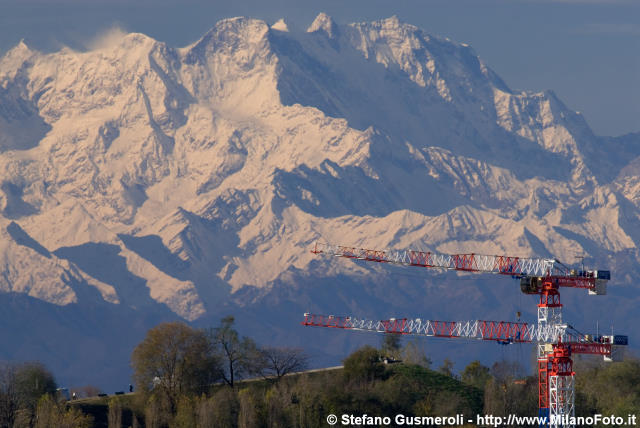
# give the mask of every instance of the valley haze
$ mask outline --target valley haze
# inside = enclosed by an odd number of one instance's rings
[[[361,343],[379,343],[379,336],[301,327],[303,312],[383,318],[400,316],[450,320],[469,319],[513,320],[518,310],[528,322],[536,319],[536,296],[521,296],[517,280],[376,266],[312,255],[315,240],[372,248],[393,248],[559,258],[564,263],[588,265],[613,271],[608,297],[592,297],[583,290],[563,290],[564,319],[582,331],[612,324],[638,344],[639,334],[622,328],[637,322],[640,227],[640,133],[613,138],[596,136],[580,114],[567,108],[553,92],[515,92],[469,47],[392,18],[340,26],[321,13],[305,31],[290,29],[284,19],[273,24],[245,17],[221,20],[196,43],[177,49],[139,33],[114,33],[86,53],[68,49],[42,54],[21,42],[0,59],[0,269],[2,359],[44,361],[66,386],[93,384],[121,390],[130,381],[129,356],[149,328],[162,321],[181,319],[200,327],[215,326],[224,315],[234,314],[241,332],[264,344],[305,346],[315,365],[335,364]],[[447,356],[460,365],[477,358],[490,361],[501,352],[489,344],[425,340],[426,351],[436,362]]]

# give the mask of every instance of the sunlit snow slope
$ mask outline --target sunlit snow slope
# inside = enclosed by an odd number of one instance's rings
[[[315,239],[358,246],[555,257],[567,263],[585,262],[613,270],[612,296],[594,302],[582,294],[574,301],[576,318],[585,317],[583,308],[618,308],[622,318],[634,308],[640,239],[640,138],[636,135],[614,138],[596,137],[580,114],[569,109],[550,91],[540,93],[513,91],[470,48],[392,19],[340,26],[321,13],[305,32],[291,32],[283,20],[272,26],[256,19],[236,18],[220,21],[196,43],[177,50],[141,34],[126,34],[89,51],[35,52],[22,42],[0,59],[0,281],[7,310],[2,355],[6,358],[46,359],[55,367],[78,364],[72,373],[62,371],[70,382],[83,382],[96,357],[78,351],[102,342],[98,365],[114,367],[97,373],[123,373],[131,348],[151,324],[174,317],[209,325],[225,313],[236,313],[244,330],[300,343],[304,331],[294,325],[303,307],[323,312],[360,311],[369,316],[416,315],[428,309],[449,317],[490,316],[511,319],[516,285],[480,277],[480,288],[466,278],[375,267],[315,257],[309,250]]]

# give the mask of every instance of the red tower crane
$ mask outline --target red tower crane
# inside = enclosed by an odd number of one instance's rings
[[[312,252],[346,258],[407,266],[509,275],[520,279],[520,288],[523,293],[540,295],[537,324],[500,321],[440,321],[404,318],[374,321],[352,317],[325,316],[306,313],[302,325],[397,334],[499,341],[503,343],[537,343],[539,416],[547,417],[547,427],[574,427],[575,407],[575,385],[571,354],[588,354],[603,355],[606,361],[614,361],[618,355],[619,347],[628,345],[628,336],[615,335],[605,336],[580,334],[562,321],[559,287],[585,288],[590,294],[604,295],[610,276],[610,271],[571,269],[554,259],[528,258],[474,254],[446,254],[408,250],[373,250],[327,244],[316,243]]]

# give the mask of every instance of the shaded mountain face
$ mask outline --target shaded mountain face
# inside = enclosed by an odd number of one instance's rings
[[[178,318],[204,326],[231,312],[237,315],[240,327],[263,342],[302,343],[309,332],[296,326],[305,309],[328,313],[356,313],[371,317],[399,316],[511,319],[518,297],[516,284],[485,278],[474,282],[454,275],[396,270],[319,258],[309,252],[315,240],[375,248],[408,248],[557,258],[567,263],[595,263],[614,272],[612,296],[593,303],[581,295],[571,316],[589,323],[584,307],[608,317],[607,308],[618,307],[621,320],[634,308],[640,233],[640,140],[636,134],[612,139],[595,136],[579,113],[570,110],[552,93],[513,92],[468,46],[441,38],[392,18],[374,22],[339,25],[321,13],[306,32],[290,32],[282,21],[272,27],[257,19],[237,18],[220,21],[196,43],[177,50],[141,34],[130,34],[90,52],[38,53],[21,43],[0,60],[0,288],[10,300],[11,316],[38,319],[20,332],[5,330],[1,357],[43,359],[56,368],[75,364],[77,370],[61,372],[69,382],[82,382],[97,364],[112,365],[99,373],[121,374],[125,385],[128,352],[154,322]],[[362,341],[317,333],[332,346],[317,346],[326,361]],[[41,336],[46,324],[73,340],[51,357],[52,343],[24,338]],[[103,342],[102,358],[79,357],[97,333]],[[100,328],[73,329],[65,324],[65,317]],[[535,318],[535,302],[527,300],[521,309]],[[139,320],[123,329],[122,317]]]

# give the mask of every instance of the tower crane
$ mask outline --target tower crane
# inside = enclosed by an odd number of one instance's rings
[[[611,271],[575,269],[568,267],[554,259],[483,255],[474,253],[464,254],[447,254],[409,250],[373,250],[316,242],[312,253],[366,261],[416,267],[508,275],[520,280],[520,286],[522,293],[539,295],[537,324],[517,322],[474,320],[470,321],[445,321],[399,318],[384,320],[369,320],[350,316],[340,317],[305,313],[302,325],[394,334],[473,339],[495,341],[502,343],[537,343],[539,416],[546,417],[548,427],[574,427],[575,407],[575,379],[571,356],[575,354],[587,354],[602,355],[607,362],[617,360],[620,354],[620,347],[628,345],[628,337],[621,335],[584,335],[562,321],[559,287],[586,288],[589,294],[605,295]]]

